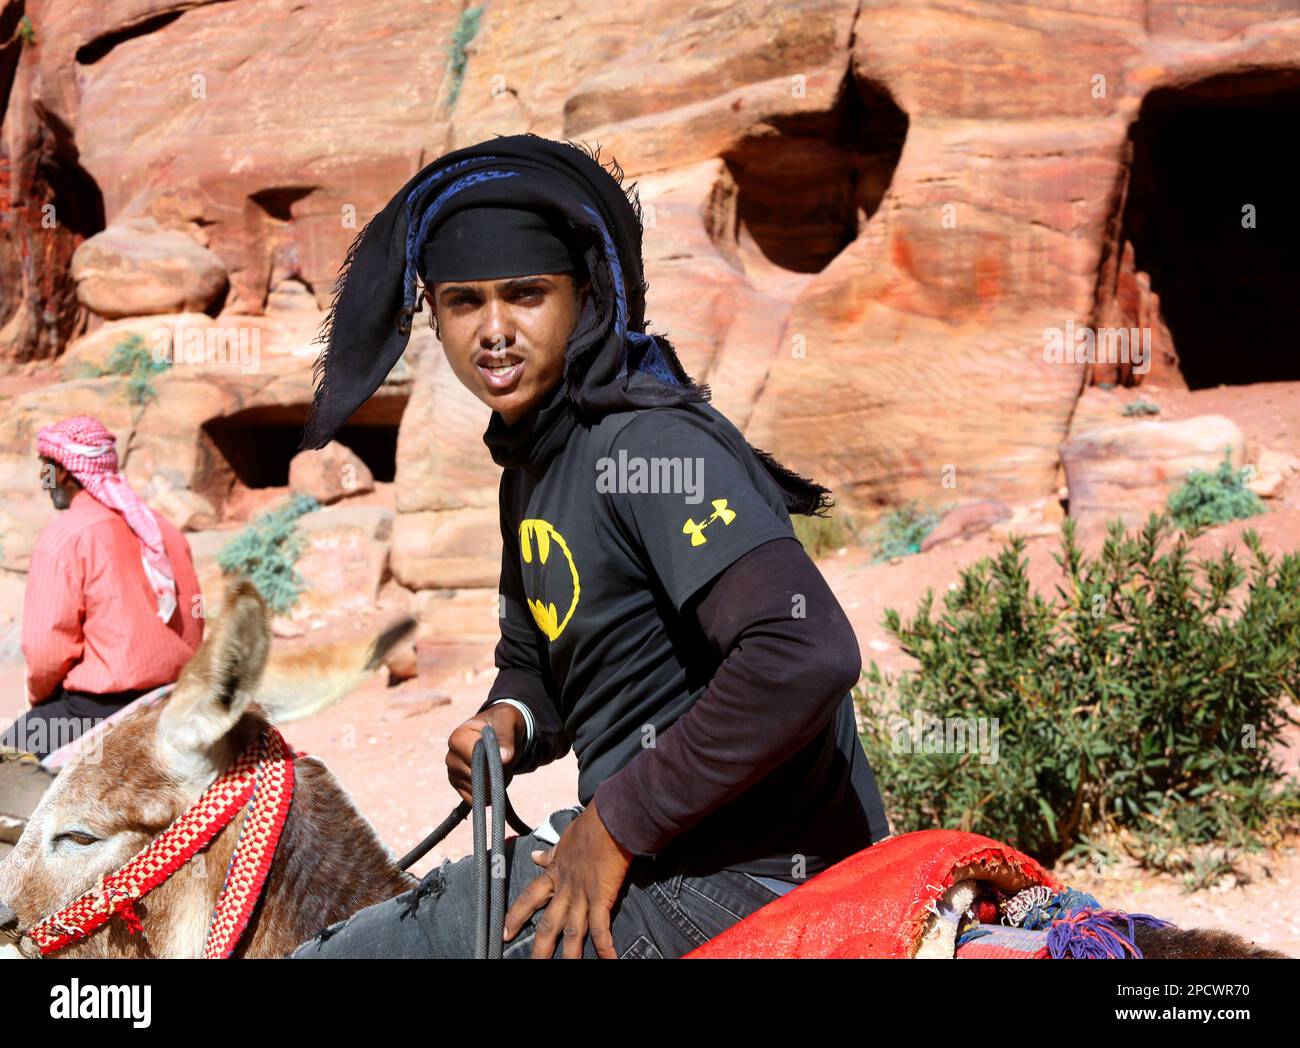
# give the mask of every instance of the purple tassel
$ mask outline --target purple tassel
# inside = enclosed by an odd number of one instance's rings
[[[1145,914],[1127,914],[1120,911],[1083,909],[1068,917],[1055,922],[1049,932],[1047,942],[1050,957],[1056,959],[1143,959],[1143,954],[1134,941],[1135,924],[1163,927],[1171,923]],[[1123,934],[1116,925],[1127,923],[1127,935]]]

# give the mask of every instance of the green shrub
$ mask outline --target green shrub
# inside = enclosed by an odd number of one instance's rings
[[[920,551],[920,544],[940,520],[935,513],[920,507],[915,502],[894,510],[884,516],[876,529],[874,562],[883,562],[895,557],[911,555]]]
[[[304,582],[294,568],[306,539],[295,523],[300,516],[319,508],[319,502],[310,495],[296,494],[284,505],[260,515],[222,548],[218,555],[218,563],[225,574],[243,574],[254,583],[275,613],[286,614],[296,603]]]
[[[455,107],[468,59],[467,50],[469,44],[478,32],[484,7],[472,7],[463,10],[453,33],[449,51],[448,68],[453,79],[448,103],[448,109]]]
[[[1265,508],[1261,499],[1247,488],[1243,473],[1232,467],[1229,449],[1225,448],[1224,460],[1212,474],[1198,468],[1189,472],[1180,487],[1170,494],[1166,507],[1169,514],[1180,527],[1194,534],[1204,527],[1261,514]]]
[[[132,404],[143,406],[158,397],[151,381],[153,376],[167,370],[171,365],[169,360],[156,361],[139,333],[133,333],[120,340],[109,355],[103,367],[87,366],[86,373],[91,377],[120,376],[128,378],[127,392],[128,398]]]
[[[1154,415],[1159,415],[1161,410],[1159,406],[1152,402],[1140,399],[1124,405],[1120,413],[1125,416]]]
[[[1098,852],[1103,840],[1119,843],[1149,867],[1184,873],[1191,883],[1207,883],[1262,841],[1297,823],[1300,793],[1269,752],[1284,726],[1297,723],[1283,703],[1300,692],[1300,554],[1269,558],[1253,530],[1243,537],[1252,555],[1249,574],[1227,549],[1216,559],[1191,563],[1184,534],[1162,551],[1174,529],[1168,517],[1153,515],[1132,537],[1114,521],[1096,559],[1085,559],[1075,542],[1074,521],[1063,524],[1059,599],[1047,600],[1029,587],[1022,535],[961,573],[960,585],[945,594],[942,614],[932,618],[933,592],[928,592],[905,627],[895,609],[885,611],[885,627],[919,663],[918,669],[892,678],[872,663],[856,694],[867,752],[896,832],[943,826],[987,834],[1047,862]],[[915,734],[901,731],[904,721],[931,715],[947,725],[968,717],[985,726],[984,751],[968,741],[965,752],[916,752]],[[1250,574],[1245,598],[1236,590]]]

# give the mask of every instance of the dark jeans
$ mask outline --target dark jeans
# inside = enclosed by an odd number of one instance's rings
[[[150,689],[103,695],[67,691],[61,684],[51,697],[22,714],[0,738],[1,745],[32,753],[41,759],[79,737],[95,725]]]
[[[678,863],[670,866],[653,859],[634,859],[623,892],[612,914],[611,929],[618,958],[678,958],[779,896],[747,874],[728,870],[689,875]],[[472,855],[430,872],[414,891],[366,908],[329,928],[287,955],[293,958],[469,958],[474,956],[475,892]],[[551,841],[538,837],[541,827],[528,837],[506,840],[507,910],[543,870],[532,861],[531,850],[551,848]],[[505,946],[503,958],[529,958],[543,908]],[[562,830],[577,814],[575,809],[564,809],[547,820],[557,830]],[[597,957],[589,933],[584,944],[584,957]],[[559,936],[553,956],[560,957],[564,938]]]

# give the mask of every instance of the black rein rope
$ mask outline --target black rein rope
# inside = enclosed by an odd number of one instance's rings
[[[496,733],[490,725],[485,725],[472,753],[471,788],[473,803],[461,801],[440,825],[397,863],[400,869],[407,870],[439,843],[469,815],[473,815],[474,865],[476,899],[475,958],[480,959],[500,959],[504,950],[505,872],[493,877],[493,867],[497,861],[504,862],[505,821],[523,837],[533,832],[514,811],[506,791],[506,782]],[[486,807],[492,807],[492,847],[487,849]],[[489,943],[489,928],[494,929]]]

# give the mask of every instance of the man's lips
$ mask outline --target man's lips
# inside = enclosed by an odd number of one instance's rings
[[[475,363],[489,389],[500,392],[510,389],[515,385],[525,369],[526,363],[521,355],[511,352],[501,354],[481,353],[476,356]]]

